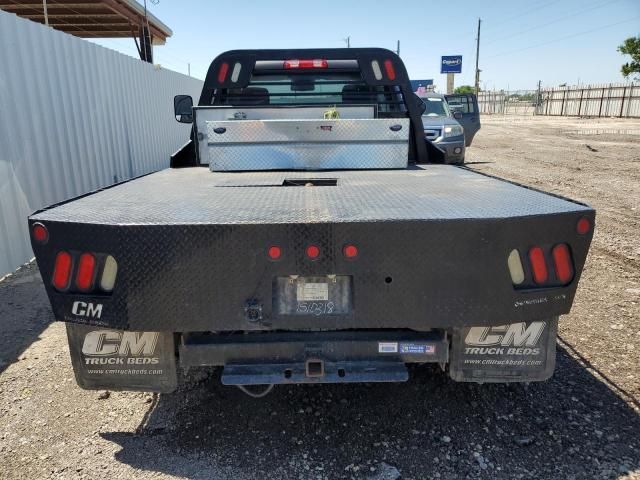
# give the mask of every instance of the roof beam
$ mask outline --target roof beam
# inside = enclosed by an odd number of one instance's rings
[[[89,9],[104,9],[104,5],[97,3],[75,3],[55,4],[47,4],[48,11],[50,9],[59,9],[63,8],[68,9],[76,9],[80,8]],[[9,11],[24,10],[43,9],[42,1],[35,3],[4,3],[0,2],[0,8]]]
[[[110,13],[108,14],[93,14],[89,15],[75,14],[54,14],[48,13],[49,19],[56,18],[66,18],[71,19],[76,18],[85,20],[89,18],[111,18],[116,19],[121,18],[119,15]],[[20,15],[21,17],[29,19],[38,18],[44,18],[44,13],[40,14],[32,14]]]

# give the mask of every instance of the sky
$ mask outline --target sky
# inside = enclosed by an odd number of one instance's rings
[[[441,92],[446,89],[446,75],[440,75],[440,56],[445,55],[463,55],[462,74],[456,75],[455,85],[473,85],[478,17],[482,20],[479,63],[482,89],[535,89],[539,80],[546,86],[623,82],[619,67],[627,60],[615,49],[628,37],[640,35],[640,0],[451,0],[447,2],[401,1],[325,0],[318,2],[284,0],[220,2],[200,0],[147,0],[147,9],[174,31],[165,46],[154,46],[154,63],[185,74],[190,70],[192,76],[203,79],[213,58],[225,50],[248,48],[345,48],[348,35],[352,47],[382,47],[396,50],[396,42],[400,40],[400,54],[412,79],[432,79]],[[94,42],[137,58],[137,51],[132,39],[103,39]]]

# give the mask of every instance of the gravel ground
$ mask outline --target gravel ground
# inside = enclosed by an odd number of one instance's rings
[[[561,319],[557,370],[551,381],[528,385],[457,385],[432,366],[412,369],[410,382],[399,384],[300,386],[279,387],[263,400],[251,399],[233,387],[222,387],[216,379],[194,372],[175,394],[166,395],[84,391],[75,386],[63,324],[53,322],[37,268],[31,264],[0,282],[0,468],[1,478],[142,478],[327,479],[520,478],[525,479],[640,478],[640,364],[637,343],[640,339],[640,245],[638,208],[640,203],[640,121],[487,117],[466,157],[470,167],[577,199],[595,206],[598,212],[596,234],[572,313]]]

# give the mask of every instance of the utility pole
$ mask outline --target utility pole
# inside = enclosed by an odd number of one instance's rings
[[[541,87],[541,80],[539,80],[538,83],[537,93],[536,104],[534,114],[537,115],[538,111],[542,104]]]
[[[400,53],[400,40],[397,40],[397,46],[396,53],[399,57]]]
[[[47,5],[47,1],[45,0],[43,0],[43,9],[45,20],[45,25],[49,26],[48,11]]]
[[[345,41],[347,48],[350,48],[350,36],[348,36],[342,41]]]
[[[188,76],[191,76],[190,71],[190,63],[186,64],[188,65]]]
[[[477,97],[479,90],[480,75],[479,64],[479,60],[480,38],[481,20],[479,17],[478,21],[477,36],[476,57],[475,80],[475,93]]]

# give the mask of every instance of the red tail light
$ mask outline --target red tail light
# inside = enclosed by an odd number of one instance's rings
[[[573,265],[570,252],[568,246],[565,244],[560,244],[553,247],[552,254],[554,260],[556,277],[561,283],[566,284],[570,282],[573,278],[574,273],[573,270]]]
[[[307,256],[311,259],[315,259],[319,257],[320,253],[320,248],[315,245],[311,245],[307,247],[306,252]]]
[[[353,258],[357,257],[358,253],[358,248],[354,245],[346,245],[343,249],[343,253],[346,258]]]
[[[529,258],[532,270],[534,282],[538,284],[541,284],[546,282],[548,278],[548,273],[545,259],[544,252],[541,247],[534,247],[529,250]]]
[[[34,240],[40,243],[46,243],[48,239],[48,231],[44,225],[40,223],[35,223],[32,227],[32,233]]]
[[[55,288],[59,290],[66,290],[69,286],[72,267],[72,258],[70,254],[66,252],[59,252],[56,257],[52,282]]]
[[[589,232],[591,228],[591,224],[588,218],[584,217],[583,217],[578,220],[576,227],[577,233],[581,235],[585,235]]]
[[[395,80],[396,76],[396,74],[394,66],[392,61],[390,60],[386,60],[385,59],[384,64],[385,71],[389,80]]]
[[[277,260],[281,257],[282,253],[282,249],[278,246],[270,246],[268,250],[268,256],[273,260]]]
[[[294,59],[290,60],[285,60],[283,66],[284,69],[299,69],[322,68],[328,68],[328,64],[327,60],[323,59],[305,59],[303,60]]]
[[[219,83],[223,83],[225,80],[228,73],[229,68],[229,64],[225,62],[220,66],[220,68],[218,74],[217,79]]]
[[[90,290],[93,284],[96,262],[95,257],[89,253],[83,253],[80,257],[77,274],[76,275],[76,285],[79,290],[85,291]]]

